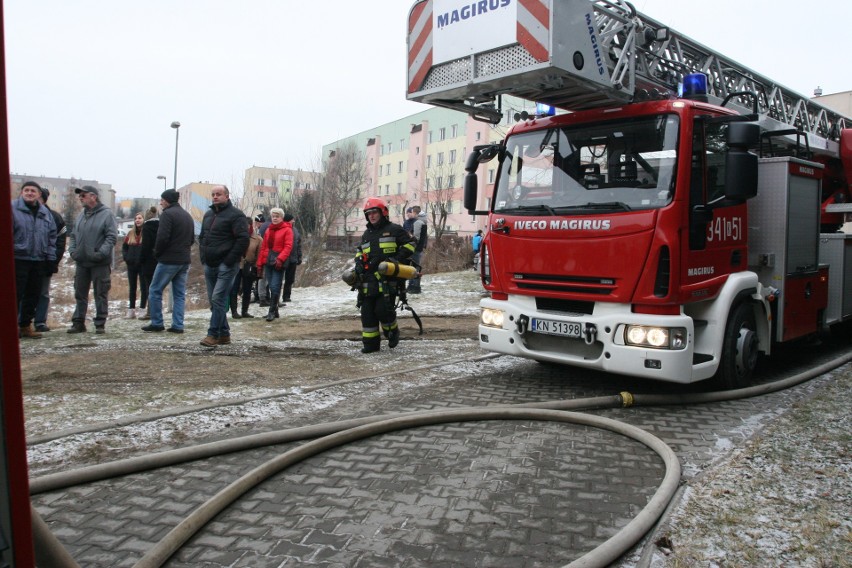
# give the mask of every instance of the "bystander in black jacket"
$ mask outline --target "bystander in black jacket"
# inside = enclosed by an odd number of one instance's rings
[[[247,219],[244,213],[232,205],[230,200],[219,206],[212,204],[204,216],[199,237],[199,247],[201,263],[208,266],[217,266],[223,263],[227,266],[232,266],[240,261],[248,246],[249,238]]]
[[[171,204],[162,211],[154,247],[154,254],[158,263],[173,265],[191,264],[191,247],[194,242],[194,220],[181,206],[176,202]]]

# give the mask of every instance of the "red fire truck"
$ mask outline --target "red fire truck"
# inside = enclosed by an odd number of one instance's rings
[[[478,119],[499,123],[505,114],[500,106],[504,94],[537,102],[551,111],[520,117],[501,143],[476,146],[465,164],[464,205],[471,214],[488,214],[487,233],[481,252],[481,278],[489,297],[481,301],[480,345],[488,351],[682,384],[713,378],[728,389],[748,384],[761,353],[767,355],[780,344],[813,336],[852,317],[852,236],[838,231],[852,206],[852,121],[767,79],[641,14],[622,0],[424,0],[414,3],[409,16],[408,99],[463,111]],[[476,173],[478,164],[497,169],[493,187]]]

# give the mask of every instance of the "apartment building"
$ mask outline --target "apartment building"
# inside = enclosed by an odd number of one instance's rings
[[[298,169],[297,170],[272,167],[253,166],[245,170],[243,194],[237,200],[238,206],[248,216],[252,217],[261,211],[267,211],[274,207],[288,208],[295,195],[302,191],[308,191],[315,188],[316,172]]]
[[[515,121],[515,115],[521,111],[534,112],[535,105],[518,99],[506,97],[503,108],[504,119],[498,126],[478,121],[463,113],[445,108],[432,108],[325,145],[323,151],[324,160],[332,159],[337,151],[351,144],[362,153],[365,173],[363,187],[345,218],[336,229],[336,235],[354,234],[364,230],[364,219],[361,207],[365,199],[372,196],[380,197],[388,203],[392,221],[403,223],[405,208],[417,204],[426,212],[429,223],[441,213],[446,214],[445,232],[469,235],[484,227],[485,217],[469,215],[463,206],[464,165],[472,146],[500,141]],[[496,173],[497,161],[479,172],[481,207],[486,209]]]

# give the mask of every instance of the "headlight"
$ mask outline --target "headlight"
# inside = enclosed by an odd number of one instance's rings
[[[483,308],[481,314],[481,320],[482,324],[491,327],[502,328],[504,319],[504,315],[503,311],[489,308]]]
[[[687,338],[687,333],[685,328],[670,328],[650,326],[628,325],[626,328],[624,338],[627,345],[664,349],[680,350],[686,348]]]

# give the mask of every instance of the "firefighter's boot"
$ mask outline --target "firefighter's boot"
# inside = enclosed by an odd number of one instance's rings
[[[370,353],[380,351],[381,335],[380,330],[378,326],[374,327],[362,327],[362,338],[363,346],[361,350],[362,353]]]
[[[390,348],[394,348],[398,345],[400,337],[399,329],[396,320],[392,324],[388,325],[383,325],[383,331],[385,336],[388,340],[388,344]]]
[[[363,342],[363,346],[361,350],[362,353],[371,353],[380,351],[380,341],[371,339],[366,341],[366,338]]]

